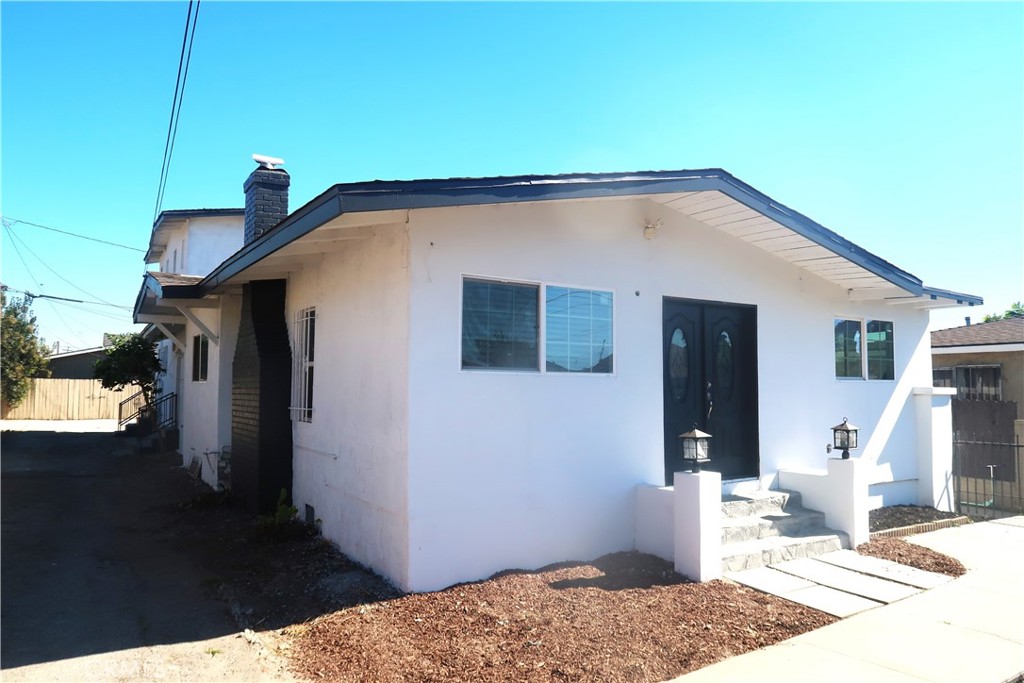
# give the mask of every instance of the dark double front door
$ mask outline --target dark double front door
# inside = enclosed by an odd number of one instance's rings
[[[695,426],[711,434],[710,451],[711,462],[704,469],[721,472],[723,480],[758,476],[756,307],[670,298],[666,297],[663,304],[663,337],[665,456],[666,484],[671,486],[674,472],[689,468],[683,461],[679,435]]]

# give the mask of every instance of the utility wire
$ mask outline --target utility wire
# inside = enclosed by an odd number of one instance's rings
[[[195,0],[195,14],[193,15],[193,2],[190,0],[188,10],[179,60],[178,70],[172,103],[164,152],[153,217],[154,223],[160,213],[169,172],[170,165],[187,78],[192,48],[201,0]]]
[[[3,222],[5,227],[9,227],[9,224],[23,224],[87,240],[138,252],[145,253],[145,250],[130,246],[75,233],[32,222],[27,221],[7,216],[0,216]]]
[[[49,299],[59,301],[114,307],[132,311],[132,307],[102,302],[81,300],[45,294],[37,294],[24,290],[19,290],[3,285],[3,291],[7,291],[22,294],[31,299]]]
[[[11,243],[14,248],[16,253],[27,272],[31,280],[36,283],[40,290],[43,290],[42,286],[32,272],[22,254],[15,240],[13,230],[5,222],[3,226],[10,238]]]
[[[82,293],[87,295],[106,305],[121,307],[81,288],[63,276],[55,270],[43,259],[36,254],[8,225],[7,229],[12,239],[16,240],[48,270],[60,279]]]
[[[43,289],[42,285],[35,277],[21,253],[15,240],[13,231],[5,221],[2,225],[8,233],[11,239],[11,243],[15,251],[29,275],[31,279],[38,287],[41,291]],[[51,309],[64,326],[73,337],[77,338],[79,342],[84,343],[82,339],[70,326],[65,319],[53,305],[52,301],[46,300]]]

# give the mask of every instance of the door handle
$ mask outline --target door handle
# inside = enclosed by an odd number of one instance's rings
[[[707,412],[705,426],[709,428],[709,422],[713,407],[712,383],[709,379],[706,384],[706,394]]]

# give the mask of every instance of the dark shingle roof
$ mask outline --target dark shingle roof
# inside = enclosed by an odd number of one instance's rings
[[[931,344],[933,348],[940,347],[948,347],[1024,343],[1024,318],[1009,318],[1007,319],[935,331],[931,333]]]
[[[172,286],[187,286],[196,284],[202,280],[203,276],[189,275],[185,275],[173,273],[168,273],[156,271],[146,273],[151,276],[159,283],[161,287]]]

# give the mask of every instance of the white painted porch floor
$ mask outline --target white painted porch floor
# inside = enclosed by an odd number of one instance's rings
[[[804,558],[726,574],[726,578],[750,587],[842,618],[900,600],[951,581],[952,577],[925,571],[877,558],[861,555],[852,550],[839,550],[811,558]]]

